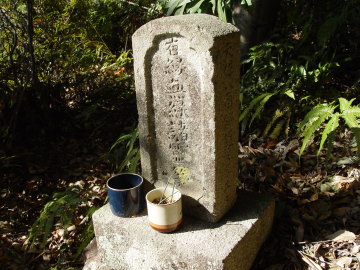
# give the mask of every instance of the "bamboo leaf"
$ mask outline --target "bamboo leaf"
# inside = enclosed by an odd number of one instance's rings
[[[242,0],[241,3],[241,5],[245,5],[250,6],[252,5],[252,1],[250,0]]]
[[[222,21],[227,22],[226,10],[225,12],[224,7],[222,0],[218,0],[217,5],[217,10],[218,16]]]
[[[133,173],[135,173],[140,160],[140,152],[138,148],[137,151],[135,155],[132,159],[129,167],[128,172]]]
[[[184,14],[184,13],[186,6],[187,5],[183,5],[183,6],[180,7],[182,8],[177,9],[174,14],[175,15],[180,15]]]
[[[203,3],[205,0],[202,0],[198,1],[193,1],[197,3],[192,7],[188,9],[188,12],[191,13],[195,13],[199,11],[200,7]]]
[[[111,147],[109,151],[111,151],[122,142],[127,140],[131,139],[132,135],[130,134],[125,134],[127,135],[120,136],[117,140]]]
[[[217,1],[215,0],[210,0],[210,1],[212,5],[212,13],[215,14],[216,9],[217,5]]]
[[[133,157],[136,153],[137,149],[131,149],[127,154],[120,165],[118,169],[120,172],[123,171],[126,166],[130,166],[131,165],[131,161]]]
[[[295,100],[295,95],[293,91],[293,90],[290,89],[285,92],[283,93],[292,99]]]
[[[168,9],[166,15],[169,16],[173,14],[175,9],[176,9],[180,6],[179,4],[184,0],[171,0],[167,3],[166,8]]]

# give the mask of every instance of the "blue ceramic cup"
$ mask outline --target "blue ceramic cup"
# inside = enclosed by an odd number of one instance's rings
[[[113,214],[120,217],[130,217],[139,213],[143,210],[144,206],[144,202],[143,179],[140,175],[129,173],[122,174],[116,175],[108,179],[107,184],[107,189],[110,207]]]

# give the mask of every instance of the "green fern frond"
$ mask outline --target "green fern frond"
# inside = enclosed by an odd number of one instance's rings
[[[239,120],[239,121],[241,124],[241,132],[243,133],[245,130],[247,126],[247,123],[250,117],[250,113],[252,110],[263,98],[272,93],[265,93],[253,99],[245,109],[245,111],[244,109],[240,115]]]
[[[322,133],[320,145],[317,154],[319,155],[322,149],[324,144],[327,139],[329,134],[333,132],[335,133],[336,130],[339,125],[339,115],[338,113],[334,113],[331,118],[328,122]]]
[[[340,110],[342,112],[347,110],[351,108],[352,106],[351,107],[352,102],[356,99],[354,98],[350,100],[348,100],[344,98],[339,98]]]
[[[308,122],[310,123],[306,125],[303,126],[307,127],[304,129],[304,136],[303,143],[300,150],[299,155],[300,156],[301,156],[308,142],[313,135],[314,133],[328,117],[332,116],[331,115],[328,110],[324,110],[322,115],[317,116],[317,117],[315,121]]]
[[[325,116],[330,117],[333,113],[336,107],[336,106],[331,105],[327,104],[320,104],[316,106],[308,113],[306,115],[302,122],[300,124],[298,129],[299,133],[303,131],[304,130],[306,131],[308,126],[311,126],[313,122],[322,117],[325,115]]]
[[[360,116],[360,107],[358,106],[353,106],[345,111],[347,112],[345,113],[351,114],[357,117],[358,119]]]
[[[351,128],[355,128],[359,127],[359,123],[358,119],[360,116],[360,107],[358,106],[351,106],[351,104],[355,99],[349,101],[345,100],[347,99],[339,98],[339,101],[341,105],[341,110],[342,116],[344,119],[347,125]]]
[[[342,117],[345,121],[348,127],[350,127],[352,129],[357,128],[359,127],[359,123],[358,119],[360,116],[360,107],[358,106],[352,106],[352,104],[355,99],[355,98],[350,100],[350,101],[343,98],[339,98],[340,108],[340,112],[341,110]]]
[[[266,137],[276,121],[284,115],[284,112],[279,109],[276,109],[271,120],[267,125],[263,132],[263,136]]]
[[[360,157],[360,126],[358,118],[360,118],[360,107],[358,106],[352,106],[352,104],[355,99],[355,98],[351,99],[350,101],[343,98],[339,98],[340,107],[341,113],[341,115],[347,125],[351,130],[354,134],[357,146],[357,152]]]
[[[353,114],[348,112],[349,111],[346,111],[342,113],[342,117],[343,117],[345,121],[348,126],[348,127],[352,128],[356,128],[360,126],[359,125],[356,115]]]
[[[252,108],[248,107],[240,114],[239,120],[240,124],[240,129],[242,134],[244,132],[247,126],[247,123],[249,119],[249,114],[251,109]]]
[[[253,99],[242,113],[240,114],[239,121],[240,122],[246,118],[249,111],[251,111],[257,104],[259,102],[265,97],[272,93],[264,93]]]
[[[275,93],[267,93],[267,95],[262,99],[260,101],[254,113],[253,114],[252,118],[251,118],[249,126],[251,126],[252,123],[255,118],[260,116],[260,114],[263,110],[265,105],[270,98],[278,92],[273,92]]]
[[[320,104],[314,107],[305,117],[298,128],[298,133],[302,132],[304,137],[302,146],[299,153],[300,157],[303,152],[310,138],[321,125],[330,117],[331,117],[327,123],[321,135],[321,140],[317,154],[319,155],[326,141],[328,146],[327,153],[327,160],[333,148],[333,143],[335,139],[336,130],[338,127],[340,118],[343,118],[346,124],[351,130],[355,137],[359,157],[360,155],[360,125],[359,121],[360,115],[360,107],[351,105],[355,99],[348,100],[344,98],[338,98],[340,112],[333,113],[337,107],[331,104]]]
[[[275,126],[275,127],[269,136],[270,138],[274,140],[278,138],[280,134],[283,129],[284,125],[285,125],[286,121],[285,119],[281,119]]]

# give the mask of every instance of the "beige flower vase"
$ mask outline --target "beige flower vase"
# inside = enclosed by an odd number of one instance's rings
[[[146,198],[147,207],[149,224],[152,228],[160,232],[165,233],[174,231],[179,228],[182,222],[182,207],[181,194],[179,190],[170,187],[166,188],[160,188],[154,189],[147,193]]]

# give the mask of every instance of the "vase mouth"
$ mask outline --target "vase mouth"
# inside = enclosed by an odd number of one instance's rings
[[[114,191],[128,191],[132,190],[137,189],[143,184],[143,177],[135,173],[120,173],[122,174],[118,174],[114,175],[107,180],[106,185],[107,188]],[[127,181],[127,185],[131,185],[131,187],[119,188],[113,187],[111,182],[117,181],[119,177],[119,179],[124,178],[126,179],[124,180],[118,180],[121,181]],[[133,177],[134,178],[130,180],[125,178],[127,177],[127,176]],[[130,181],[136,181],[136,184],[132,184],[134,183]]]
[[[148,192],[145,197],[147,202],[153,205],[160,206],[167,206],[172,205],[176,203],[180,200],[181,200],[182,195],[180,191],[174,188],[173,195],[171,195],[172,191],[172,188],[167,189],[165,194],[165,198],[172,196],[174,196],[174,200],[173,198],[172,201],[168,203],[154,203],[153,201],[156,199],[160,199],[163,193],[165,188],[157,188]]]

